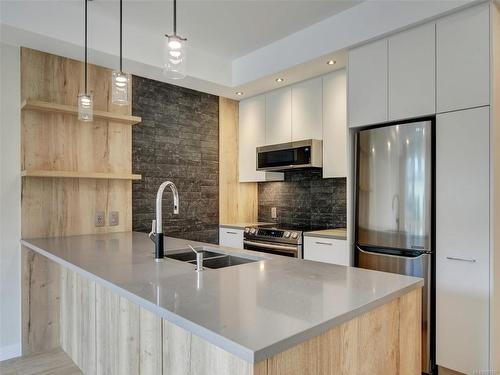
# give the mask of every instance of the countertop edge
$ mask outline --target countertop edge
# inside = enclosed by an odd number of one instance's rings
[[[219,224],[219,228],[234,229],[238,229],[243,230],[248,226],[268,225],[270,225],[274,223],[266,222],[243,222],[241,223],[231,223],[233,224],[221,223]]]
[[[237,229],[244,230],[245,228],[245,226],[237,224],[219,224],[219,228],[232,229]]]
[[[243,346],[206,328],[184,318],[168,310],[161,308],[129,291],[99,277],[67,261],[52,254],[41,248],[22,239],[20,244],[65,267],[106,287],[141,307],[198,336],[210,343],[228,352],[249,363],[253,364],[262,361],[325,332],[332,328],[385,304],[423,285],[425,281],[419,280],[401,289],[332,319],[324,322],[264,348],[253,350]]]
[[[347,235],[343,235],[325,234],[309,232],[304,232],[304,237],[305,237],[326,238],[342,240],[347,240]]]

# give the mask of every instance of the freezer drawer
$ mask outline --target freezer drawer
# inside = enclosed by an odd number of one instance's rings
[[[382,252],[368,251],[357,247],[357,266],[362,268],[411,276],[424,278],[424,286],[422,296],[422,371],[426,373],[430,373],[430,326],[430,322],[431,316],[430,312],[431,300],[430,290],[431,270],[431,254],[427,253],[423,253],[409,252],[410,256],[387,254]]]

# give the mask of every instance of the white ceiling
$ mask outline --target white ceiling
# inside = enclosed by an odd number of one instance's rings
[[[187,78],[171,82],[162,75],[162,49],[165,33],[172,33],[172,0],[124,0],[124,68],[126,72],[218,95],[240,99],[235,91],[243,91],[247,97],[276,88],[275,77],[285,77],[284,85],[322,74],[345,66],[346,49],[386,35],[470,5],[481,0],[406,0],[402,1],[372,0],[366,1],[346,0],[178,0],[178,34],[188,38]],[[83,0],[0,0],[0,42],[24,46],[71,58],[83,60]],[[92,0],[89,10],[89,62],[115,69],[118,65],[118,0]],[[325,64],[330,57],[338,61],[334,67]]]
[[[360,0],[212,0],[177,0],[177,31],[182,36],[188,38],[190,45],[194,48],[210,52],[231,60],[242,56],[331,16],[359,4]],[[161,35],[172,32],[172,0],[125,0],[123,6],[126,25],[147,30],[154,34]],[[112,19],[118,17],[118,0],[92,0],[92,12],[98,12]]]

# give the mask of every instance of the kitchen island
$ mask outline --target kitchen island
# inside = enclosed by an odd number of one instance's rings
[[[189,245],[245,258],[251,262],[229,267],[195,272],[194,264],[168,258],[158,263],[154,261],[153,244],[145,233],[124,232],[108,234],[22,240],[26,254],[42,255],[57,265],[60,275],[54,289],[58,289],[59,314],[52,323],[59,324],[61,346],[86,374],[329,374],[420,374],[421,279],[354,268],[301,260],[165,237],[166,254]]]

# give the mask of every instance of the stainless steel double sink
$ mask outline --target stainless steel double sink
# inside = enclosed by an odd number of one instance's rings
[[[203,247],[195,247],[196,251],[203,253],[203,267],[212,269],[216,269],[239,265],[258,261],[259,260],[249,258],[226,254],[207,249]],[[165,252],[165,257],[189,263],[196,265],[196,255],[190,248],[182,249]]]

